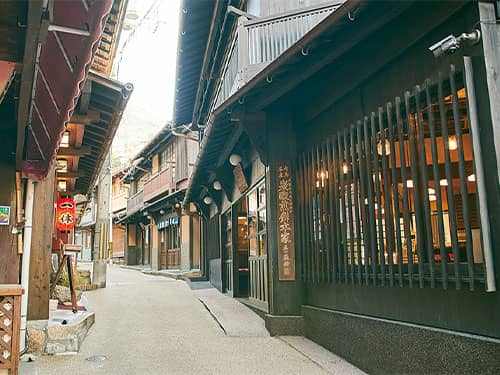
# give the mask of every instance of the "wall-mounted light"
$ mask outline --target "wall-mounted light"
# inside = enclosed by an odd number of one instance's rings
[[[67,189],[67,181],[65,180],[58,180],[58,190],[61,191],[66,191]]]
[[[233,166],[237,166],[241,163],[242,159],[240,155],[236,154],[231,154],[229,158],[229,163]]]
[[[220,182],[216,180],[216,181],[213,182],[213,186],[214,190],[220,191],[221,189],[222,191],[222,186]]]
[[[60,144],[60,147],[68,148],[69,146],[70,137],[70,133],[67,129],[66,131],[64,131]]]
[[[164,213],[166,212],[162,209],[158,212],[162,215],[166,214]]]
[[[146,211],[144,211],[143,213],[143,217],[144,215],[145,217],[148,216],[148,212]]]
[[[450,136],[448,139],[448,149],[452,151],[457,150],[458,146],[457,140],[456,136]]]
[[[178,202],[176,203],[175,204],[175,208],[178,209],[181,207],[180,203]]]
[[[317,176],[316,187],[319,188],[324,188],[326,183],[326,180],[328,180],[328,171],[326,170],[321,170],[317,172]]]
[[[207,205],[208,205],[212,204],[213,200],[210,196],[206,195],[208,196],[206,196],[203,198],[203,202]]]

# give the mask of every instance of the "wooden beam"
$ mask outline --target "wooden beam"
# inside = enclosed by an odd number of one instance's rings
[[[88,110],[86,114],[74,113],[73,114],[70,119],[69,123],[84,125],[95,121],[99,121],[101,119],[99,111],[92,110]]]
[[[86,173],[82,171],[74,171],[60,172],[58,171],[57,173],[57,177],[60,178],[78,178],[83,176],[87,174]]]
[[[29,121],[29,117],[31,106],[31,100],[36,60],[38,48],[37,49],[41,25],[42,11],[42,0],[34,0],[28,2],[28,25],[26,33],[26,40],[24,48],[24,57],[23,62],[22,77],[19,95],[18,116],[17,142],[16,149],[16,169],[20,170],[23,157],[23,152],[25,140],[25,131]]]
[[[216,164],[216,168],[221,167],[228,158],[232,150],[242,135],[243,129],[240,122],[234,122],[235,126],[229,139],[225,142],[225,146],[220,152],[218,160]]]
[[[258,153],[261,160],[265,165],[268,165],[268,151],[267,132],[267,128],[266,117],[265,112],[259,111],[261,112],[247,112],[243,113],[241,117],[242,119],[241,124],[248,136],[252,145]]]
[[[83,156],[89,154],[92,150],[90,146],[83,146],[79,148],[68,147],[68,148],[61,147],[58,149],[57,156]]]
[[[88,79],[87,79],[81,93],[79,104],[78,111],[81,114],[87,114],[89,106],[92,89],[92,80]]]

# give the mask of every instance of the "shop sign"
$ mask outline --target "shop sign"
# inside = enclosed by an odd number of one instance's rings
[[[0,206],[0,225],[7,226],[10,224],[10,210],[11,210],[10,206]]]
[[[278,208],[277,212],[278,216],[277,220],[278,226],[278,250],[279,280],[295,280],[295,254],[294,231],[294,222],[293,201],[290,165],[287,161],[278,165],[277,202]]]
[[[172,225],[177,225],[179,222],[179,218],[178,216],[174,216],[169,218],[161,220],[157,223],[157,227],[160,231],[160,229],[164,229]]]
[[[57,212],[56,216],[57,224],[57,229],[62,232],[69,231],[73,229],[75,225],[76,209],[76,205],[74,199],[70,198],[60,198],[57,203]]]

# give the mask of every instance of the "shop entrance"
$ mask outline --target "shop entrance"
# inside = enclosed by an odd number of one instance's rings
[[[238,202],[222,217],[223,253],[223,271],[224,289],[227,293],[236,297],[247,297],[252,304],[267,310],[268,301],[267,232],[265,185],[264,181]]]

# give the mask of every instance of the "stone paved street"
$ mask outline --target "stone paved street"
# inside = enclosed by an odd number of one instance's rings
[[[96,323],[89,333],[78,355],[46,356],[37,358],[34,366],[23,366],[25,370],[29,367],[40,375],[67,374],[229,374],[292,374],[361,373],[356,369],[337,357],[324,353],[319,345],[304,354],[295,349],[304,339],[275,338],[264,334],[234,336],[236,328],[231,326],[232,335],[226,334],[219,324],[199,300],[200,291],[192,291],[185,282],[162,277],[145,275],[137,271],[111,266],[108,270],[108,288],[87,292],[87,297],[96,314]],[[240,313],[241,324],[245,327],[245,320],[249,316],[255,326],[254,313]],[[85,358],[99,355],[107,356],[107,360],[100,362],[89,362]],[[225,320],[231,319],[226,305],[220,308],[225,310]],[[306,339],[306,345],[312,344]]]

